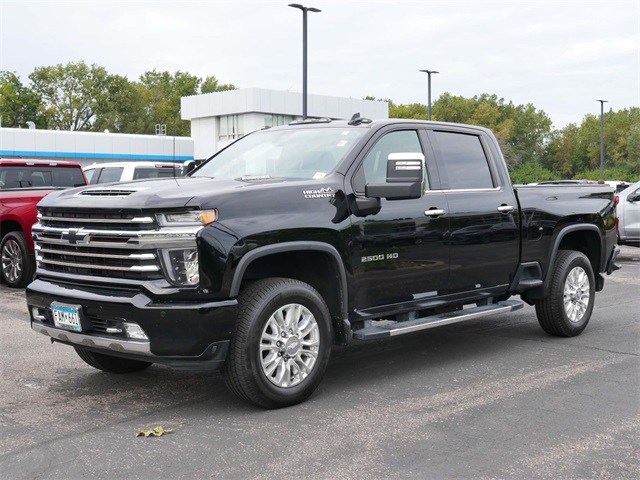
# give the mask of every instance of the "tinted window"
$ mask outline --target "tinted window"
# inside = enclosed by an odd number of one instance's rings
[[[478,136],[458,133],[433,131],[436,140],[438,149],[441,155],[441,164],[438,168],[444,168],[449,184],[449,189],[468,189],[493,188],[494,186],[487,159],[479,137]]]
[[[89,183],[90,184],[95,184],[98,177],[98,175],[99,169],[91,168],[92,169],[88,169],[84,170],[85,176],[86,176]]]
[[[100,183],[98,184],[117,182],[121,179],[124,168],[122,167],[104,167],[101,171],[98,177],[94,183]]]
[[[139,179],[152,178],[165,178],[170,177],[179,176],[179,174],[174,172],[174,167],[136,167],[134,171],[133,180]]]
[[[28,188],[49,187],[71,187],[85,185],[85,179],[80,168],[76,167],[61,167],[20,165],[22,166],[6,166],[0,167],[0,189]]]
[[[376,143],[366,156],[354,179],[354,189],[359,192],[364,192],[365,185],[371,183],[382,183],[386,182],[387,174],[387,163],[389,154],[394,153],[423,153],[417,131],[413,130],[407,130],[405,131],[396,131],[386,134],[381,138]]]

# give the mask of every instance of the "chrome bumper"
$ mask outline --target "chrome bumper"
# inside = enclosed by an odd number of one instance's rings
[[[72,332],[49,326],[36,321],[32,321],[31,327],[35,331],[50,337],[53,339],[79,346],[109,350],[115,352],[147,356],[151,358],[156,357],[151,353],[150,346],[149,340],[118,339],[102,337]]]

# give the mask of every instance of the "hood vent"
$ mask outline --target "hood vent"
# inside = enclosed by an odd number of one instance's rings
[[[111,189],[101,188],[99,189],[91,189],[80,192],[81,195],[96,196],[121,197],[127,196],[131,194],[136,192],[136,190]]]

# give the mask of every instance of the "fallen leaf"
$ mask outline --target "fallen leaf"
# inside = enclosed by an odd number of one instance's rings
[[[145,436],[143,437],[156,436],[158,437],[167,434],[172,433],[173,429],[165,429],[161,426],[157,426],[151,430],[144,430],[137,433],[136,437]]]

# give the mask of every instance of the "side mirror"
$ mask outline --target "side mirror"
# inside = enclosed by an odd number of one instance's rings
[[[425,157],[422,153],[404,152],[389,154],[387,164],[387,179],[386,183],[374,183],[365,185],[365,196],[371,198],[385,198],[388,200],[393,200],[421,198],[423,191]]]

